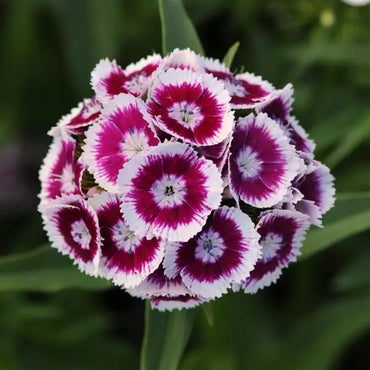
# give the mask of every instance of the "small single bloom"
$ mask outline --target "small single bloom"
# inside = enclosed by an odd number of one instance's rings
[[[171,311],[175,309],[179,310],[184,309],[189,309],[195,307],[207,301],[203,298],[198,296],[188,295],[180,295],[178,296],[160,296],[151,298],[151,308],[156,309],[160,311]]]
[[[132,158],[119,173],[118,182],[118,189],[122,194],[122,212],[131,229],[139,235],[150,238],[154,236],[172,241],[186,241],[201,230],[212,210],[218,207],[221,201],[222,183],[220,172],[212,162],[197,156],[196,152],[186,144],[174,142],[161,144],[153,148],[147,153],[142,153]]]
[[[202,231],[185,243],[172,243],[168,245],[164,260],[165,274],[170,278],[180,275],[184,283],[193,294],[201,296],[207,299],[212,299],[218,297],[227,292],[233,283],[239,283],[247,277],[255,265],[260,254],[259,237],[249,216],[237,209],[224,206],[215,211],[208,219],[206,224]]]
[[[79,103],[77,107],[73,108],[70,113],[62,117],[55,127],[54,127],[47,133],[52,136],[63,136],[65,132],[70,135],[80,135],[84,133],[88,126],[89,126],[99,119],[102,106],[98,100],[94,97],[90,99],[84,99],[83,102]]]
[[[230,190],[237,201],[241,200],[253,206],[261,208],[273,206],[282,200],[293,180],[296,176],[303,162],[296,153],[293,146],[290,145],[287,138],[277,124],[264,113],[260,113],[256,117],[252,114],[244,118],[239,119],[233,137],[230,150],[229,165],[229,180]]]
[[[234,76],[228,68],[222,63],[220,61],[209,58],[199,57],[200,63],[206,72],[211,74],[219,80],[223,82],[225,87],[229,91],[231,98],[231,105],[233,109],[242,109],[253,108],[257,104],[266,100],[274,90],[274,88],[269,82],[265,81],[260,77],[248,72]]]
[[[256,108],[257,112],[264,112],[278,124],[288,138],[290,143],[295,146],[296,150],[307,153],[313,153],[315,146],[314,142],[308,138],[308,135],[305,131],[302,126],[300,126],[296,118],[290,115],[292,108],[293,100],[293,86],[289,83],[282,89],[273,92],[266,101],[258,104]]]
[[[171,68],[159,75],[149,90],[148,110],[155,120],[158,127],[165,132],[177,138],[194,145],[214,145],[220,143],[230,135],[234,126],[234,117],[229,105],[230,97],[223,84],[210,75],[198,73],[188,70],[175,69]]]
[[[292,262],[295,261],[300,251],[306,232],[310,225],[310,223],[307,216],[295,211],[285,210],[271,210],[261,213],[257,227],[257,232],[262,236],[259,242],[262,247],[262,253],[250,275],[240,286],[246,293],[254,293],[258,290],[271,285],[277,281],[281,274],[282,269]]]
[[[90,275],[97,276],[100,257],[100,245],[101,239],[98,220],[95,210],[81,197],[77,195],[62,195],[61,197],[44,203],[40,205],[39,209],[42,215],[44,227],[47,233],[53,247],[61,253],[70,257],[78,266],[80,270]]]
[[[148,114],[145,105],[140,99],[128,94],[119,94],[105,104],[102,113],[102,119],[95,123],[86,133],[86,144],[83,148],[83,154],[81,158],[95,178],[99,185],[110,192],[116,192],[118,174],[125,163],[137,154],[148,149],[151,146],[155,146],[160,142],[154,131],[152,120]]]
[[[120,209],[122,205],[120,199],[116,194],[104,193],[94,195],[89,201],[90,205],[95,209],[98,217],[102,239],[101,246],[101,261],[99,270],[99,274],[103,277],[110,279],[117,285],[121,285],[126,288],[134,287],[141,283],[145,278],[156,270],[163,258],[165,242],[155,238],[149,240],[144,237],[139,237],[130,229],[122,216]]]
[[[191,291],[185,286],[181,279],[180,275],[178,275],[172,279],[168,278],[164,273],[164,269],[161,263],[158,268],[151,274],[139,285],[131,289],[127,289],[127,292],[133,296],[145,299],[153,297],[172,297],[192,295]]]
[[[41,190],[40,197],[41,201],[50,200],[60,196],[63,194],[82,194],[81,185],[81,181],[84,170],[84,167],[80,161],[76,159],[76,141],[65,135],[64,137],[56,137],[50,147],[39,173],[39,178],[41,182]]]
[[[115,60],[111,61],[104,59],[99,62],[92,72],[91,77],[91,84],[99,101],[103,103],[115,96],[121,93],[129,93],[137,97],[141,96],[146,93],[151,80],[151,76],[158,67],[160,63],[161,59],[160,55],[155,54],[130,65],[124,70],[118,65]]]
[[[312,165],[308,167],[308,171],[303,176],[293,184],[304,196],[304,201],[313,202],[316,207],[318,207],[320,214],[322,215],[328,212],[334,206],[335,199],[334,176],[330,173],[330,169],[323,164],[317,161],[312,161]],[[309,205],[305,204],[301,204],[301,206],[299,201],[298,205],[301,211],[308,210],[306,211],[310,216],[314,215],[315,210],[310,210]]]

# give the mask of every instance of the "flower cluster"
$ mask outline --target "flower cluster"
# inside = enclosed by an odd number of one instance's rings
[[[333,178],[327,167],[314,159],[314,143],[291,114],[293,89],[290,83],[282,89],[276,89],[269,83],[250,73],[234,74],[220,61],[203,57],[188,49],[174,51],[168,56],[152,55],[123,69],[113,61],[101,60],[92,72],[91,79],[94,97],[85,100],[64,117],[50,131],[53,141],[40,171],[41,189],[39,207],[47,234],[54,248],[67,255],[87,274],[108,278],[134,296],[151,300],[152,307],[162,310],[191,307],[221,296],[231,289],[252,293],[277,281],[283,268],[298,257],[306,231],[310,224],[321,226],[321,216],[332,207],[334,200]]]

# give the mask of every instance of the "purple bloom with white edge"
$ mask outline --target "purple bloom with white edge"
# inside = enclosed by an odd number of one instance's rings
[[[84,99],[83,102],[79,103],[77,107],[73,108],[70,113],[62,117],[57,124],[58,125],[54,127],[49,131],[49,135],[54,136],[63,136],[64,131],[71,135],[78,135],[83,134],[86,129],[99,118],[102,107],[99,101],[94,97],[90,99]]]
[[[63,196],[41,204],[39,209],[42,215],[44,227],[47,233],[53,247],[61,253],[70,257],[78,266],[80,270],[90,275],[97,275],[99,266],[101,237],[97,215],[93,208],[84,200],[79,195],[63,195]]]
[[[276,122],[269,118],[266,114],[261,113],[256,116],[252,114],[239,120],[234,132],[230,150],[229,169],[230,190],[237,201],[241,200],[253,206],[261,208],[272,206],[281,201],[292,181],[296,176],[302,162],[296,153],[293,146],[290,145],[287,138],[279,127]]]
[[[215,211],[209,218],[204,229],[186,243],[172,243],[168,245],[164,259],[165,274],[170,278],[180,275],[185,285],[192,293],[208,299],[219,297],[226,292],[234,283],[238,283],[246,278],[256,263],[260,253],[260,247],[258,243],[259,236],[255,230],[254,225],[249,216],[237,209],[224,206]]]
[[[152,309],[156,309],[160,311],[171,311],[175,309],[179,310],[184,309],[189,309],[195,307],[203,303],[208,301],[203,298],[198,296],[186,295],[181,295],[177,296],[160,296],[151,298],[151,305]]]
[[[145,237],[139,237],[129,228],[122,215],[120,209],[122,205],[119,197],[115,194],[111,194],[107,192],[94,195],[89,201],[90,205],[95,209],[97,214],[102,238],[101,247],[101,261],[99,271],[100,275],[108,279],[112,279],[115,284],[128,288],[133,287],[141,283],[146,277],[157,269],[164,256],[165,242],[159,239],[153,238],[149,240]]]
[[[230,97],[223,84],[213,77],[207,74],[196,73],[188,70],[175,69],[171,68],[158,76],[149,90],[148,110],[155,120],[158,127],[165,132],[177,138],[194,145],[212,145],[220,143],[229,136],[232,131],[234,124],[234,117],[229,105]]]
[[[155,54],[130,65],[124,70],[114,61],[110,61],[107,59],[101,60],[92,72],[91,77],[91,84],[99,101],[104,102],[121,93],[129,93],[138,97],[146,93],[152,73],[158,68],[161,58],[158,54]]]
[[[49,149],[39,173],[39,177],[41,182],[41,192],[39,196],[41,201],[45,201],[57,198],[63,194],[82,194],[81,183],[84,167],[80,161],[76,160],[76,142],[70,137],[66,136],[62,138],[60,137],[55,138]]]
[[[292,110],[293,98],[293,92],[294,92],[292,84],[287,84],[283,89],[275,91],[263,102],[259,103],[256,107],[257,112],[263,112],[265,113],[276,122],[277,122],[288,138],[290,143],[295,146],[296,150],[307,153],[313,153],[315,146],[314,142],[309,138],[302,126],[300,126],[296,118],[290,115]]]
[[[186,144],[180,143],[164,143],[153,148],[147,153],[140,154],[130,160],[120,171],[118,181],[118,189],[122,196],[122,206],[121,210],[130,227],[139,235],[150,238],[154,236],[172,241],[187,241],[202,228],[212,210],[217,208],[221,202],[222,184],[221,175],[213,163],[203,158],[198,158],[196,152]]]
[[[228,68],[223,64],[220,61],[208,58],[200,57],[200,63],[207,73],[209,73],[224,83],[225,87],[229,92],[231,97],[231,106],[235,109],[242,109],[253,108],[259,103],[265,101],[274,90],[274,88],[269,82],[265,81],[260,77],[248,72],[240,74],[234,76]]]
[[[100,186],[111,192],[116,192],[118,174],[125,163],[137,154],[146,150],[151,146],[155,146],[160,142],[154,131],[152,120],[148,114],[145,105],[140,99],[128,94],[119,94],[103,105],[102,115],[102,119],[89,128],[86,134],[85,145],[83,147],[83,152],[82,159]]]
[[[189,49],[175,49],[167,57],[154,54],[122,69],[115,61],[101,60],[90,74],[94,97],[84,100],[48,132],[54,138],[40,171],[41,189],[39,207],[46,231],[53,247],[73,260],[83,272],[110,280],[132,296],[150,300],[152,308],[163,311],[191,308],[219,297],[231,290],[241,289],[250,294],[277,281],[283,269],[296,259],[309,226],[322,226],[321,217],[333,206],[335,189],[329,169],[314,158],[314,143],[292,114],[293,88],[290,83],[278,91],[268,82],[248,72],[235,74],[219,60],[206,58]]]
[[[257,227],[257,232],[261,235],[260,244],[262,248],[262,253],[255,266],[247,279],[240,284],[241,288],[247,293],[254,293],[260,289],[275,283],[280,276],[282,269],[295,260],[299,254],[307,230],[310,225],[308,217],[299,212],[286,210],[272,210],[261,213]]]

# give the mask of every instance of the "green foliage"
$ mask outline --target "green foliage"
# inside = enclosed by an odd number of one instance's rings
[[[165,313],[150,309],[150,302],[147,300],[145,311],[145,331],[141,357],[141,370],[176,370],[178,366],[192,329],[194,319],[195,311],[191,310],[174,311],[170,313],[166,312]]]
[[[204,54],[203,48],[195,29],[186,12],[181,0],[158,0],[158,3],[161,20],[162,32],[162,50],[164,55],[176,48],[190,48],[196,52],[202,54]]]
[[[72,288],[89,289],[105,289],[111,286],[109,282],[103,279],[90,277],[82,273],[74,266],[69,258],[60,254],[54,249],[47,245],[28,252],[7,256],[0,258],[0,292],[13,291],[24,291],[55,292],[64,289]]]

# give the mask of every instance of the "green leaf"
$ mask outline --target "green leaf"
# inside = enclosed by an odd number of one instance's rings
[[[338,274],[333,281],[334,290],[342,292],[356,289],[370,288],[370,276],[369,272],[370,260],[370,250],[366,250],[352,261],[342,270]]]
[[[194,320],[195,310],[187,310],[167,312],[161,312],[156,310],[152,310],[150,306],[150,301],[147,301],[145,309],[145,330],[141,356],[141,370],[177,370],[181,357],[191,333]]]
[[[363,142],[369,139],[370,133],[370,116],[368,115],[359,122],[354,128],[347,126],[348,134],[343,136],[343,138],[329,155],[324,162],[331,168],[335,167]]]
[[[338,198],[334,207],[323,220],[324,228],[320,229],[316,228],[309,231],[306,238],[302,251],[302,258],[306,258],[335,244],[349,237],[364,231],[370,228],[370,193],[338,194]]]
[[[201,306],[202,309],[207,322],[210,327],[213,327],[214,325],[214,315],[213,308],[211,302],[207,302],[209,303],[203,303]]]
[[[112,285],[108,281],[98,278],[90,277],[79,271],[69,258],[60,254],[54,249],[49,246],[42,246],[30,252],[7,256],[0,258],[0,292],[11,291],[28,291],[53,292],[69,288],[96,289],[101,289],[108,288]]]
[[[196,31],[191,21],[186,12],[181,0],[158,0],[159,11],[161,20],[162,36],[162,46],[163,54],[165,55],[176,48],[188,48],[188,47],[197,53],[204,54],[204,51]]]
[[[279,358],[274,360],[274,365],[278,364],[286,370],[294,370],[298,369],[303,370],[327,370],[336,368],[335,363],[338,358],[342,354],[344,349],[357,337],[364,332],[370,327],[370,295],[366,295],[329,304],[318,311],[309,317],[304,317],[301,323],[294,324],[294,329],[283,342]]]
[[[223,63],[229,68],[231,68],[232,63],[240,45],[240,42],[235,42],[229,49],[226,54],[223,60]]]

